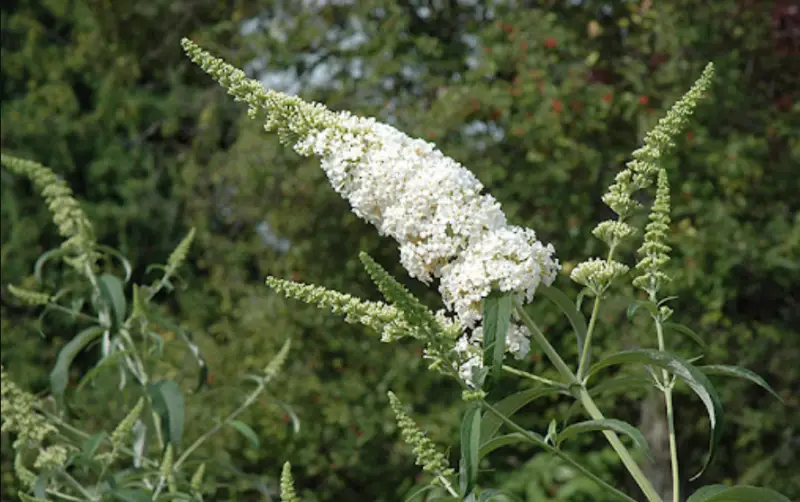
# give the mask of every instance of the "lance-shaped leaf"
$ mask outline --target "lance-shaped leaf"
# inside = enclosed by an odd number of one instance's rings
[[[248,425],[238,420],[233,420],[227,423],[241,433],[251,444],[255,449],[259,448],[260,444],[258,437],[254,430]]]
[[[127,305],[123,290],[123,283],[118,277],[108,274],[104,274],[97,278],[97,284],[100,294],[101,301],[110,308],[112,325],[114,332],[118,330],[125,320]]]
[[[518,432],[515,432],[495,437],[481,444],[479,452],[479,458],[483,458],[496,450],[505,446],[526,442],[531,442],[526,436]]]
[[[473,492],[477,478],[479,462],[479,446],[481,422],[481,408],[478,403],[474,403],[466,411],[461,424],[461,460],[460,481],[461,495],[465,497]]]
[[[775,491],[770,489],[744,485],[731,487],[723,485],[710,485],[699,489],[693,495],[688,498],[686,502],[790,502],[789,498]]]
[[[517,411],[531,402],[541,397],[553,395],[563,392],[562,389],[555,387],[543,387],[523,390],[501,400],[494,405],[495,410],[507,418],[513,416]],[[503,423],[501,419],[494,414],[488,414],[483,420],[481,427],[481,444],[485,443],[493,438]]]
[[[650,458],[650,450],[647,441],[641,432],[637,428],[626,422],[615,419],[602,419],[600,420],[589,420],[573,424],[567,427],[557,434],[556,445],[558,446],[565,441],[578,435],[584,432],[603,431],[611,431],[625,435],[632,439],[636,447],[640,449]]]
[[[491,292],[484,300],[483,338],[484,366],[491,367],[491,371],[494,376],[498,375],[501,371],[506,345],[506,340],[511,318],[512,302],[512,295],[498,292]]]
[[[651,317],[656,318],[658,315],[658,309],[657,305],[653,302],[648,300],[636,300],[631,302],[628,306],[627,311],[627,317],[630,321],[634,318],[635,314],[640,308],[644,308],[650,313]]]
[[[766,390],[780,401],[783,402],[783,400],[765,380],[757,374],[743,367],[726,365],[705,365],[698,368],[706,374],[715,375],[721,375],[735,377],[744,379],[756,384]]]
[[[584,317],[566,294],[559,289],[553,286],[547,286],[542,284],[537,287],[537,293],[542,295],[559,307],[562,312],[566,315],[575,333],[577,342],[578,354],[582,353],[588,328]]]
[[[709,443],[709,453],[700,471],[690,479],[695,479],[703,473],[713,458],[722,433],[723,413],[721,402],[715,389],[704,373],[683,359],[667,352],[650,349],[638,349],[620,352],[612,355],[598,362],[592,366],[587,379],[601,369],[614,365],[632,363],[639,363],[658,367],[666,370],[686,382],[702,401],[706,407],[709,416],[711,432]]]
[[[161,420],[161,428],[164,435],[165,441],[172,444],[175,450],[179,449],[184,427],[184,400],[183,395],[176,382],[169,380],[162,380],[149,385],[149,391],[153,404],[154,411],[157,413]]]
[[[69,369],[75,357],[91,342],[105,331],[103,327],[99,326],[92,326],[82,331],[63,347],[59,353],[57,359],[56,364],[50,375],[51,390],[55,396],[59,401],[62,397],[67,384],[69,375]]]
[[[700,345],[703,349],[707,349],[707,345],[700,335],[688,327],[684,325],[676,323],[668,322],[663,325],[665,331],[668,332],[672,331],[687,336]]]

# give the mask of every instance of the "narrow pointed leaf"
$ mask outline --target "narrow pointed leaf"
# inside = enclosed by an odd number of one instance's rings
[[[709,453],[700,471],[690,479],[695,479],[703,473],[713,459],[722,433],[723,413],[721,402],[715,389],[704,373],[683,359],[667,352],[649,349],[638,349],[620,352],[610,356],[594,364],[590,370],[589,376],[606,367],[620,364],[637,363],[659,367],[675,375],[687,383],[692,390],[698,395],[706,407],[710,422],[711,433],[709,443]]]
[[[490,489],[482,492],[479,497],[477,502],[489,502],[494,500],[498,500],[518,502],[523,502],[520,498],[514,495],[507,491],[503,490],[494,489]]]
[[[161,419],[161,426],[166,441],[172,443],[174,450],[179,450],[181,440],[184,428],[184,397],[176,382],[169,380],[162,380],[149,385],[149,391],[152,398],[154,409]]]
[[[544,296],[558,307],[567,317],[572,327],[577,339],[578,354],[582,353],[587,331],[587,324],[584,317],[565,293],[559,289],[553,286],[540,285],[536,291]]]
[[[97,248],[118,259],[123,267],[125,273],[125,277],[122,281],[126,284],[130,279],[132,275],[132,267],[130,263],[126,257],[121,253],[115,249],[108,246],[102,245],[98,245]]]
[[[100,446],[109,436],[104,432],[100,432],[89,437],[84,441],[82,449],[82,454],[88,459],[93,458],[97,450]]]
[[[498,375],[501,371],[506,345],[506,339],[511,319],[512,301],[511,295],[492,291],[484,301],[483,337],[484,361],[484,366],[490,367],[493,375]]]
[[[115,500],[122,502],[152,502],[152,495],[142,489],[118,488],[111,492],[111,494]]]
[[[604,419],[600,420],[592,420],[576,423],[566,427],[557,436],[557,445],[584,432],[605,431],[611,431],[625,435],[632,439],[636,447],[643,451],[649,458],[650,450],[647,441],[643,435],[637,428],[626,422],[615,419]]]
[[[127,305],[123,290],[123,283],[118,277],[108,274],[104,274],[97,278],[97,283],[100,293],[102,301],[111,309],[113,327],[115,331],[124,323],[126,314]]]
[[[473,404],[466,411],[461,424],[461,476],[460,483],[462,496],[466,496],[473,492],[477,478],[479,462],[479,446],[481,422],[481,409],[479,404]]]
[[[668,322],[663,325],[665,331],[672,331],[677,333],[682,334],[690,338],[702,347],[704,350],[708,348],[707,345],[700,335],[688,327],[684,325],[676,323]]]
[[[705,365],[698,368],[706,374],[730,376],[744,379],[756,384],[766,390],[780,401],[783,402],[783,400],[765,380],[757,374],[743,367],[726,365]]]
[[[531,402],[541,397],[555,395],[561,392],[561,389],[554,387],[544,387],[540,388],[528,389],[516,393],[501,400],[494,405],[495,409],[506,417],[509,418],[514,415],[517,411]],[[487,414],[482,423],[481,430],[481,442],[484,443],[492,438],[500,428],[502,424],[502,420],[493,414]]]
[[[789,498],[775,491],[770,489],[743,485],[741,486],[728,487],[724,485],[710,485],[697,490],[693,495],[688,498],[686,502],[790,502]]]
[[[48,250],[40,255],[36,261],[34,265],[34,276],[39,283],[43,282],[43,270],[46,263],[51,259],[56,258],[65,253],[63,249],[59,247]]]
[[[77,390],[80,391],[84,389],[86,385],[87,385],[96,378],[101,371],[117,362],[117,360],[131,354],[131,351],[117,351],[104,358],[90,370],[86,373],[77,386]]]
[[[658,314],[658,307],[652,301],[646,300],[635,300],[628,305],[627,312],[627,317],[630,321],[634,318],[635,314],[640,308],[644,308],[649,312],[651,316],[656,317]]]
[[[241,433],[251,444],[254,448],[258,449],[260,445],[258,437],[254,430],[248,425],[240,421],[236,420],[231,420],[233,421],[227,423]]]
[[[411,502],[427,491],[429,491],[435,488],[435,486],[430,484],[420,488],[415,491],[408,496],[403,502]]]
[[[82,331],[61,349],[58,355],[56,364],[50,375],[51,390],[57,399],[61,399],[68,383],[69,373],[69,369],[75,357],[91,342],[99,336],[105,331],[103,327],[99,326],[92,326]]]
[[[479,458],[481,459],[498,449],[509,445],[523,443],[530,443],[534,441],[519,432],[515,432],[495,437],[483,443],[480,448],[479,453]],[[539,446],[547,446],[544,438],[541,438],[541,443],[535,443]],[[537,436],[538,434],[530,432]]]

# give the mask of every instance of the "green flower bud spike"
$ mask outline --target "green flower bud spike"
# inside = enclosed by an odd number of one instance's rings
[[[301,502],[295,491],[293,478],[291,472],[291,465],[287,460],[283,466],[280,481],[280,488],[281,502]]]
[[[424,471],[429,472],[437,476],[436,482],[447,483],[447,477],[452,475],[454,471],[444,455],[436,449],[435,445],[405,412],[400,401],[392,392],[388,392],[390,405],[396,416],[403,440],[412,447],[412,451],[416,456],[416,464],[422,466]]]
[[[666,243],[670,222],[670,201],[669,186],[666,171],[661,169],[658,175],[658,183],[656,197],[649,216],[650,221],[647,225],[643,243],[637,252],[642,257],[635,267],[642,273],[634,279],[633,285],[646,291],[651,298],[655,298],[658,291],[664,283],[671,279],[663,272],[663,267],[669,260],[668,252],[672,249]]]

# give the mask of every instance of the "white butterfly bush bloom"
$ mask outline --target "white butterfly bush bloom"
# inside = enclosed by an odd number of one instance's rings
[[[215,78],[238,100],[248,102],[251,113],[267,112],[266,130],[277,130],[282,141],[303,156],[317,156],[333,188],[349,202],[355,214],[374,225],[382,235],[392,236],[399,244],[401,263],[410,275],[428,284],[438,278],[439,290],[448,309],[455,312],[462,327],[467,332],[458,343],[455,351],[463,355],[461,370],[462,378],[481,365],[481,358],[466,350],[468,344],[474,351],[480,342],[481,301],[494,289],[514,294],[530,302],[539,283],[551,284],[559,267],[552,245],[543,245],[532,230],[509,225],[499,203],[490,195],[481,193],[484,187],[470,171],[438,150],[432,143],[412,138],[389,125],[343,112],[335,113],[321,105],[304,102],[298,98],[263,88],[259,82],[247,79],[243,72],[208,54],[186,39],[182,44],[194,61]],[[508,338],[508,349],[518,357],[524,357],[529,347],[528,332],[513,323]]]

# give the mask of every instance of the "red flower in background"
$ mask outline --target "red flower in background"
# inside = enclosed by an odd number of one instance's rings
[[[557,47],[558,43],[556,39],[552,37],[548,37],[545,41],[545,47],[549,49],[551,49]]]
[[[553,111],[557,114],[561,113],[563,110],[563,105],[560,100],[553,100],[552,103],[552,107]]]
[[[646,96],[640,96],[638,99],[639,104],[642,105],[647,105],[649,101],[649,98]]]
[[[611,102],[613,98],[613,95],[610,91],[603,96],[603,101],[607,103]]]

